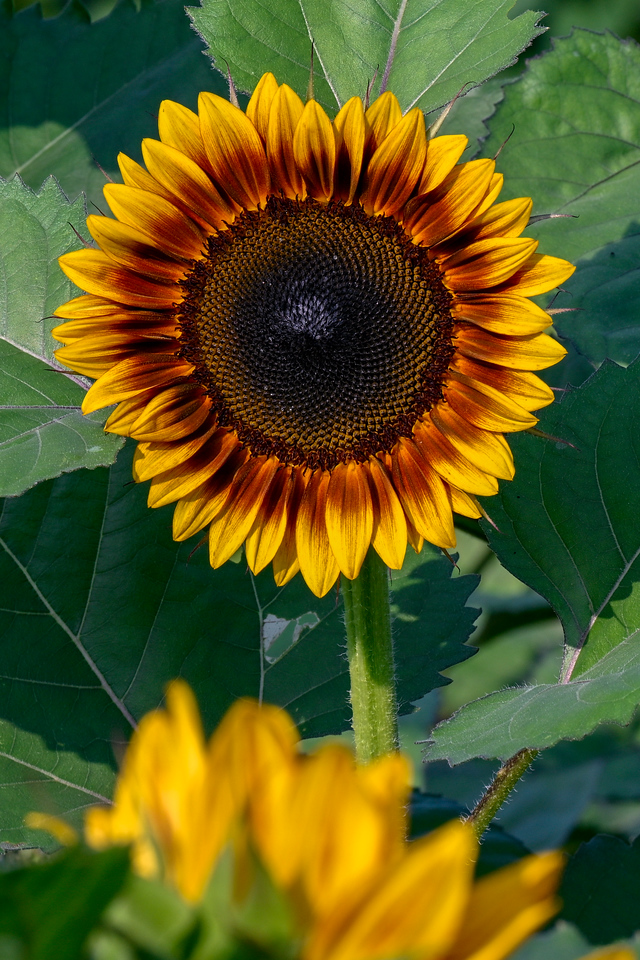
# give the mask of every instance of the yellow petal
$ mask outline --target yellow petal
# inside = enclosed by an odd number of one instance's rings
[[[330,120],[324,111],[313,99],[306,103],[294,135],[293,147],[295,161],[306,181],[309,194],[318,201],[327,201],[333,194],[336,153],[335,135]]]
[[[164,256],[157,246],[151,245],[149,237],[137,228],[106,217],[89,215],[86,220],[89,231],[105,253],[113,260],[131,271],[157,281],[177,282],[184,277],[187,267],[186,261],[180,261]]]
[[[365,148],[366,155],[370,157],[387,136],[402,119],[402,111],[396,97],[393,93],[386,91],[374,101],[365,113],[367,133]]]
[[[424,118],[422,111],[414,109],[407,113],[388,135],[373,155],[368,165],[365,186],[360,202],[369,215],[385,214],[391,216],[396,214],[402,209],[412,192],[422,172],[427,151]]]
[[[149,441],[156,440],[161,441],[178,440],[190,435],[204,423],[209,414],[211,402],[198,385],[192,384],[181,384],[165,390],[153,397],[132,426],[130,435],[140,440]]]
[[[161,280],[154,282],[116,264],[113,260],[100,250],[86,249],[62,255],[58,261],[61,269],[76,285],[90,293],[110,298],[118,302],[151,309],[155,308],[170,309],[181,297],[181,291],[177,284]]]
[[[201,230],[183,213],[172,203],[166,199],[144,190],[120,184],[107,184],[104,189],[105,198],[115,216],[124,223],[139,229],[148,236],[153,244],[170,255],[187,259],[191,259],[201,256],[204,246],[204,236]]]
[[[471,322],[488,331],[495,333],[522,336],[541,332],[551,324],[551,317],[535,304],[524,297],[502,293],[483,296],[479,295],[458,297],[452,306],[452,312],[455,317]]]
[[[160,105],[158,119],[158,130],[162,142],[179,150],[186,156],[197,163],[204,170],[208,170],[208,161],[202,140],[198,115],[182,105],[173,101],[165,100]]]
[[[342,106],[333,123],[336,141],[336,158],[335,195],[337,199],[343,199],[350,204],[356,195],[363,163],[365,140],[365,122],[363,105],[360,97],[352,97]]]
[[[197,447],[190,457],[161,472],[157,469],[160,464],[150,456],[148,464],[134,457],[134,476],[136,480],[146,479],[153,470],[152,481],[148,496],[148,506],[156,508],[172,503],[186,496],[215,474],[236,450],[239,443],[234,435],[225,430],[218,430],[211,435],[204,444],[199,444],[199,436],[196,431],[190,438]],[[185,443],[182,453],[188,447]]]
[[[529,935],[542,926],[556,913],[560,905],[554,896],[565,862],[562,853],[554,852],[525,858],[482,879],[474,885],[465,915],[455,944],[445,960],[502,960],[510,955]]]
[[[457,164],[468,143],[468,137],[461,135],[437,137],[427,141],[427,152],[423,172],[417,188],[417,195],[425,194],[439,187]]]
[[[186,540],[209,524],[222,510],[231,494],[234,477],[248,457],[248,452],[235,450],[215,474],[180,499],[176,505],[173,518],[173,538],[177,541]]]
[[[231,223],[235,218],[234,206],[217,190],[212,181],[196,162],[187,157],[179,150],[162,142],[147,138],[142,141],[142,152],[146,166],[155,179],[159,182],[180,201],[181,206],[196,215],[198,219],[213,228],[219,229],[225,223]]]
[[[454,293],[487,289],[503,283],[507,280],[527,261],[538,246],[538,242],[528,238],[484,239],[473,243],[442,261],[440,267],[445,276],[445,283]]]
[[[266,157],[260,136],[251,122],[241,110],[217,95],[205,92],[199,95],[199,114],[204,144],[215,181],[244,209],[256,209],[265,202],[269,189],[269,176]]]
[[[487,193],[496,163],[490,160],[476,160],[463,164],[456,168],[442,186],[443,195],[441,199],[434,203],[430,197],[418,197],[410,202],[404,215],[405,227],[416,243],[430,246],[439,243],[456,231],[469,219]]]
[[[245,540],[268,493],[270,485],[281,463],[273,456],[251,458],[238,473],[230,496],[222,511],[212,521],[209,531],[209,556],[211,565],[215,570],[233,556]]]
[[[456,349],[465,356],[482,361],[500,364],[514,369],[531,370],[543,369],[560,361],[566,354],[566,349],[546,333],[523,337],[502,337],[473,326],[465,325],[456,330]]]
[[[101,376],[85,395],[81,410],[86,414],[134,396],[152,387],[168,386],[181,378],[189,375],[193,370],[193,366],[175,358],[141,354],[121,361]]]
[[[276,93],[272,101],[266,137],[267,156],[274,190],[280,189],[288,199],[304,199],[306,195],[306,185],[294,157],[293,145],[294,135],[304,109],[302,101],[291,88],[284,83]]]
[[[529,259],[504,285],[504,290],[526,297],[535,296],[548,291],[561,284],[573,274],[576,268],[567,261],[554,257],[545,255],[533,254]]]
[[[500,434],[478,429],[456,413],[449,404],[438,404],[430,413],[431,421],[456,449],[479,468],[492,476],[504,479],[512,479],[515,471],[512,454],[508,444]],[[453,486],[461,486],[455,482]]]
[[[251,530],[247,536],[245,546],[245,552],[248,565],[254,574],[258,573],[272,561],[277,552],[284,537],[287,526],[288,514],[288,503],[293,492],[294,482],[291,469],[281,467],[276,473],[255,519]]]
[[[361,465],[352,460],[346,464],[338,463],[331,473],[327,491],[326,526],[330,545],[341,571],[350,579],[354,579],[359,572],[370,545],[373,526],[373,514],[371,497],[365,472]]]
[[[467,492],[488,497],[498,492],[498,485],[494,477],[483,472],[437,429],[433,423],[426,421],[415,426],[414,433],[414,441],[416,448],[423,458],[436,470],[438,474],[451,484]]]
[[[408,517],[418,533],[430,542],[445,548],[454,547],[456,542],[450,503],[442,479],[424,459],[418,451],[413,441],[401,438],[394,449],[392,456],[393,481],[403,507]]]
[[[321,597],[325,595],[336,580],[339,573],[339,567],[328,538],[326,523],[326,511],[327,489],[330,475],[327,471],[317,470],[312,474],[301,500],[296,527],[296,549],[301,571],[306,583],[316,596]]]
[[[467,377],[451,376],[445,392],[445,399],[460,416],[473,425],[485,430],[504,433],[528,429],[538,422],[524,407],[501,394],[498,390],[476,384]]]
[[[35,812],[31,812],[26,815],[24,819],[25,826],[30,829],[46,831],[50,834],[63,846],[74,846],[78,841],[78,834],[73,828],[60,818],[51,815]]]
[[[401,569],[405,557],[407,542],[407,528],[405,515],[388,473],[382,463],[373,457],[368,464],[373,504],[374,524],[371,543],[383,561],[392,569]]]
[[[386,877],[370,895],[366,903],[348,926],[333,931],[327,922],[316,943],[311,943],[308,953],[310,960],[323,956],[330,960],[374,960],[412,955],[434,958],[445,956],[458,930],[472,887],[476,844],[471,827],[458,821],[453,821],[414,843],[399,863],[390,868]]]
[[[206,443],[216,430],[216,426],[205,423],[201,428],[189,437],[182,441],[163,442],[155,441],[138,443],[134,456],[132,471],[134,479],[138,482],[142,482],[172,469],[188,460]]]
[[[271,106],[278,89],[278,83],[272,73],[266,72],[260,79],[246,108],[246,115],[258,132],[263,142],[267,141],[267,131]]]
[[[287,525],[280,545],[274,556],[273,563],[274,578],[277,586],[284,586],[300,569],[296,546],[296,532],[297,520],[300,503],[308,481],[308,476],[302,469],[294,468],[293,475],[293,489],[289,500]]]

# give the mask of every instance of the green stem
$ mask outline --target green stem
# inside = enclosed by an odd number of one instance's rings
[[[342,592],[344,600],[348,658],[351,678],[351,699],[357,760],[365,764],[377,757],[398,750],[398,741],[395,684],[389,601],[389,574],[386,566],[374,550],[370,549],[357,578],[352,581],[342,577]]]
[[[510,758],[497,772],[493,780],[467,819],[474,828],[479,839],[489,825],[496,813],[537,755],[539,751],[531,749],[523,749]]]

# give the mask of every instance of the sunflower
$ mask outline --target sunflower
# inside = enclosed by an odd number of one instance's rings
[[[131,844],[134,870],[145,878],[161,877],[187,901],[212,914],[236,947],[219,955],[246,955],[246,944],[254,945],[250,955],[298,958],[302,960],[385,960],[402,957],[424,960],[501,960],[554,915],[560,905],[554,895],[565,860],[558,851],[529,857],[476,882],[473,875],[478,846],[472,826],[456,820],[415,841],[406,841],[406,805],[412,776],[407,758],[395,753],[360,766],[343,744],[324,745],[309,755],[299,752],[297,731],[285,711],[247,699],[235,702],[207,744],[193,695],[184,681],[174,681],[167,693],[167,708],[145,715],[128,748],[111,808],[96,807],[86,812],[85,835],[89,845],[100,850],[116,844]],[[281,903],[280,949],[272,951],[264,940],[275,903]],[[51,817],[30,817],[32,827],[60,829]],[[253,903],[248,919],[242,908]]]
[[[151,481],[148,503],[154,508],[175,502],[173,536],[182,541],[208,527],[210,563],[218,568],[244,544],[248,565],[256,573],[272,562],[277,585],[286,584],[299,569],[314,594],[325,595],[340,574],[355,579],[370,545],[390,568],[400,569],[408,542],[418,551],[425,539],[445,549],[456,546],[452,512],[475,518],[482,514],[476,496],[492,495],[515,471],[505,434],[535,426],[533,411],[553,401],[552,391],[531,372],[559,361],[565,350],[544,332],[550,316],[528,298],[554,288],[574,271],[566,261],[536,253],[537,241],[520,236],[532,210],[529,198],[496,203],[503,179],[490,159],[458,163],[468,141],[464,136],[427,137],[423,114],[416,108],[403,115],[396,97],[386,91],[368,107],[356,96],[343,105],[333,122],[314,100],[304,102],[267,72],[244,111],[212,93],[200,94],[198,115],[169,100],[159,107],[159,139],[142,141],[145,168],[123,155],[118,158],[124,183],[104,186],[105,198],[116,219],[89,215],[87,227],[97,246],[61,256],[61,269],[87,293],[58,308],[56,315],[69,320],[52,332],[64,344],[56,358],[75,371],[97,379],[82,404],[85,414],[116,403],[104,429],[138,440],[133,470],[136,481]]]

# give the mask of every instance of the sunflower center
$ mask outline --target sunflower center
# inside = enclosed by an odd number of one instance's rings
[[[393,217],[370,217],[358,206],[271,198],[264,210],[243,213],[230,228],[209,239],[207,256],[196,262],[183,284],[184,298],[179,308],[183,356],[196,365],[196,375],[211,397],[221,425],[230,425],[254,453],[275,454],[285,462],[331,469],[339,460],[365,460],[371,455],[391,448],[401,436],[410,436],[416,419],[441,398],[443,380],[453,352],[450,295],[425,250],[414,245]]]

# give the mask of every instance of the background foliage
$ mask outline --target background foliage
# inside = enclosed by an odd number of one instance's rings
[[[413,556],[392,582],[403,740],[417,762],[414,833],[425,831],[474,803],[498,763],[524,746],[546,749],[504,812],[483,848],[483,871],[535,850],[565,843],[572,856],[563,887],[564,922],[521,949],[519,960],[582,956],[591,945],[629,937],[639,928],[637,835],[640,831],[640,654],[637,573],[640,550],[638,402],[640,271],[640,46],[612,34],[570,29],[572,25],[640,37],[640,12],[635,0],[563,0],[548,4],[550,32],[539,36],[540,15],[505,0],[408,0],[389,82],[405,108],[417,103],[431,116],[465,84],[481,84],[457,102],[440,131],[469,135],[468,155],[495,156],[506,179],[503,197],[533,195],[536,214],[561,214],[529,228],[544,250],[574,260],[578,270],[553,302],[556,329],[570,356],[546,374],[560,401],[542,413],[540,428],[552,437],[515,436],[516,479],[484,504],[496,525],[461,524],[457,569],[434,548]],[[0,401],[0,688],[0,835],[5,867],[15,866],[15,846],[45,844],[42,834],[24,829],[23,816],[32,808],[62,815],[79,826],[85,806],[111,795],[117,762],[134,722],[161,701],[165,682],[180,673],[195,688],[210,730],[235,696],[259,694],[290,709],[305,738],[343,733],[349,725],[340,595],[315,599],[299,577],[279,592],[268,572],[254,579],[241,560],[213,573],[196,543],[174,544],[170,535],[170,510],[147,510],[145,489],[129,484],[131,449],[103,432],[101,417],[82,418],[78,411],[87,382],[62,375],[52,356],[52,309],[76,293],[54,263],[59,253],[80,247],[86,212],[100,208],[105,175],[118,179],[116,155],[121,150],[139,160],[141,138],[154,135],[159,101],[171,97],[193,108],[200,89],[226,92],[226,80],[211,67],[210,55],[247,91],[266,68],[305,94],[311,34],[316,44],[316,95],[330,109],[383,74],[400,3],[332,2],[330,18],[320,1],[207,0],[189,12],[203,39],[197,37],[177,0],[43,2],[40,8],[6,0],[0,12],[0,177]],[[69,863],[58,887],[21,868],[6,877],[0,935],[42,957],[67,935],[52,926],[41,944],[29,940],[35,917],[54,916],[78,864]],[[96,862],[96,882],[83,893],[91,918],[104,909],[98,888],[115,893],[125,874],[117,857]],[[11,919],[18,895],[31,905],[27,926]],[[534,44],[516,66],[508,66],[531,40]],[[569,683],[556,683],[563,664]]]

